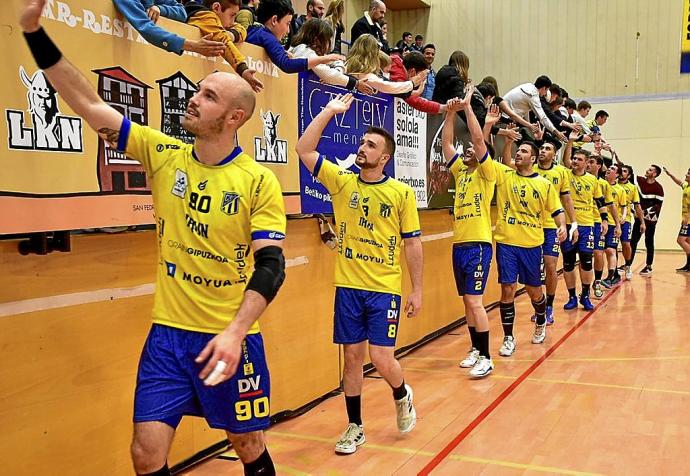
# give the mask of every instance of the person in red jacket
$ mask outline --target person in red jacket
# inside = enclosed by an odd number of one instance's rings
[[[400,82],[408,81],[417,74],[428,69],[427,63],[423,55],[418,52],[411,52],[406,55],[404,59],[401,57],[399,52],[393,51],[391,55],[392,65],[390,71],[390,77],[391,81]],[[409,105],[418,110],[430,114],[441,114],[445,113],[446,105],[425,99],[420,96],[412,95],[404,99]]]

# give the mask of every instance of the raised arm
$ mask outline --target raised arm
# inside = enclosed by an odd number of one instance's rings
[[[46,0],[27,0],[20,19],[20,24],[32,54],[39,68],[43,70],[47,78],[62,98],[74,111],[77,115],[85,119],[92,129],[98,132],[101,137],[116,145],[124,115],[105,103],[98,95],[86,78],[66,59],[41,27],[39,22]]]
[[[456,113],[460,108],[460,104],[461,100],[457,98],[452,98],[446,104],[446,113],[443,126],[442,135],[443,152],[446,163],[450,162],[456,153],[455,142],[455,132],[454,132]]]
[[[471,85],[467,87],[464,99],[461,103],[461,108],[465,113],[467,121],[467,125],[469,130],[474,150],[474,153],[477,160],[482,160],[486,154],[487,150],[482,129],[471,106],[471,101],[474,90],[474,86]]]
[[[531,123],[520,116],[511,108],[506,100],[500,102],[499,106],[500,110],[516,123],[520,125],[530,129],[534,132],[535,130],[535,125],[531,124]]]
[[[676,177],[664,166],[662,166],[663,170],[678,186],[683,187],[683,181],[682,181]]]
[[[563,165],[570,170],[571,166],[571,160],[572,154],[573,144],[579,135],[576,131],[572,131],[568,137],[568,141],[564,149],[563,156]]]
[[[332,118],[337,114],[345,113],[350,107],[354,99],[353,95],[349,93],[343,96],[338,96],[331,100],[322,111],[313,118],[311,122],[298,141],[295,149],[300,159],[311,173],[313,173],[319,157],[319,154],[316,149],[321,138],[323,131]]]

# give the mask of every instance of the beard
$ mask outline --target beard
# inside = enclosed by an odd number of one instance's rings
[[[192,116],[188,119],[186,115],[182,121],[182,127],[193,135],[198,138],[211,137],[220,135],[223,131],[226,118],[226,114],[223,114],[222,116],[211,121],[202,120],[199,116]]]
[[[373,169],[379,166],[380,162],[380,159],[376,159],[372,161],[367,160],[366,156],[362,156],[358,155],[356,158],[355,163],[361,169]]]

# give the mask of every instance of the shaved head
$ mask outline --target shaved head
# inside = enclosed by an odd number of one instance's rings
[[[227,100],[227,111],[229,114],[234,110],[241,109],[244,113],[244,117],[239,126],[243,125],[253,114],[256,102],[255,94],[250,85],[238,75],[226,72],[214,72],[207,76],[205,80],[212,78],[221,89],[223,95]]]

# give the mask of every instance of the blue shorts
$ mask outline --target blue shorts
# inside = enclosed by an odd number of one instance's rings
[[[601,231],[602,223],[594,223],[593,232],[594,247],[594,251],[603,251],[605,247],[605,236],[602,236]]]
[[[690,236],[690,225],[681,225],[681,227],[679,231],[679,236],[688,237]]]
[[[471,244],[454,244],[452,253],[453,261],[453,269],[458,295],[462,296],[466,294],[475,295],[483,295],[490,268],[492,256],[492,246],[488,243],[473,243]]]
[[[608,229],[605,238],[605,247],[608,249],[617,249],[619,242],[619,238],[615,237],[615,225],[611,225]]]
[[[592,254],[594,250],[594,235],[592,226],[578,226],[578,241],[574,244],[567,238],[561,245],[564,254],[570,252],[575,249],[577,252],[582,253]],[[570,231],[570,225],[568,225],[568,231]]]
[[[557,258],[559,255],[560,247],[560,243],[557,236],[557,229],[547,228],[543,228],[544,238],[544,242],[542,245],[542,252],[544,256],[552,256]]]
[[[541,246],[530,248],[526,248],[497,243],[496,250],[499,283],[504,284],[512,284],[518,282],[530,286],[541,286],[542,282],[541,277],[542,250]]]
[[[176,429],[183,415],[203,416],[211,428],[222,429],[234,433],[245,433],[268,428],[270,421],[270,378],[265,359],[262,334],[248,334],[243,342],[238,369],[231,379],[212,387],[206,387],[198,375],[205,364],[198,364],[193,361],[215,334],[190,331],[154,324],[151,329],[143,349],[139,365],[134,404],[134,422],[161,421]]]
[[[632,228],[631,223],[626,221],[621,226],[621,234],[620,241],[623,242],[629,242],[631,241],[632,233]]]
[[[399,322],[401,297],[395,294],[370,291],[341,287],[336,287],[334,317],[334,334],[333,341],[337,344],[353,344],[368,340],[370,344],[381,346],[395,346]]]

